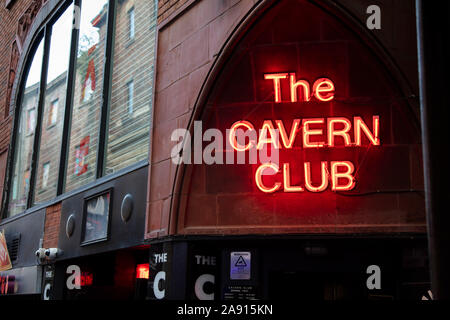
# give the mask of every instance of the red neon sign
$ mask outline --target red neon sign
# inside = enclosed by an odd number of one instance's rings
[[[282,121],[280,120],[275,120],[275,122],[279,131],[282,142],[285,148],[288,149],[292,148],[292,147],[294,143],[295,137],[298,132],[300,123],[300,119],[294,119],[291,129],[289,137],[288,136],[286,132],[286,130]]]
[[[141,264],[137,265],[136,270],[136,279],[149,279],[149,265],[148,263],[146,264]]]
[[[247,145],[243,146],[238,143],[236,137],[236,131],[242,127],[247,129],[248,130],[254,130],[253,126],[250,122],[246,121],[239,121],[234,123],[230,129],[229,138],[230,145],[237,151],[245,151],[251,148],[254,144],[254,142],[250,141]]]
[[[272,120],[265,120],[259,132],[258,141],[251,141],[244,146],[239,144],[236,137],[236,129],[256,130],[254,125],[248,121],[238,121],[233,124],[230,130],[229,138],[230,144],[235,151],[245,151],[256,145],[257,149],[261,149],[264,144],[271,144],[276,148],[283,147],[287,149],[291,149],[295,142],[297,136],[301,135],[302,145],[303,148],[335,147],[337,138],[341,138],[344,143],[343,147],[349,147],[362,146],[363,141],[375,146],[380,146],[379,130],[380,126],[379,116],[372,116],[372,130],[361,117],[355,117],[351,120],[344,117],[316,118],[300,119],[294,119],[293,123],[289,132],[287,132],[283,120],[274,120],[280,135],[281,145],[276,141],[274,132],[275,128]],[[352,127],[354,135],[354,143],[351,139],[350,134]]]
[[[353,163],[349,161],[332,161],[329,165],[327,161],[321,161],[321,184],[318,186],[313,186],[312,182],[311,163],[306,161],[304,164],[304,187],[299,185],[291,185],[291,171],[289,162],[283,164],[282,183],[278,181],[271,186],[269,186],[263,182],[264,171],[269,168],[273,170],[273,173],[279,173],[279,168],[274,164],[263,164],[258,167],[255,174],[255,179],[258,189],[265,193],[273,193],[282,188],[284,192],[304,192],[306,190],[315,193],[325,191],[329,185],[329,180],[331,180],[331,191],[348,191],[353,189],[356,182],[353,175],[355,170]]]
[[[260,151],[267,143],[275,148],[293,149],[297,136],[301,141],[302,149],[313,148],[335,148],[338,142],[340,147],[361,147],[363,144],[377,146],[381,144],[379,135],[380,129],[380,118],[375,114],[372,118],[372,124],[368,125],[361,117],[355,116],[351,119],[341,117],[294,119],[290,128],[289,133],[284,124],[283,120],[265,120],[258,131],[257,141],[250,140],[244,147],[237,142],[236,135],[236,129],[256,131],[255,127],[251,122],[244,120],[237,121],[231,127],[229,138],[231,146],[237,151],[246,151],[255,146]],[[282,170],[275,163],[262,163],[257,169],[254,177],[257,188],[264,193],[273,193],[279,191],[294,193],[299,192],[322,192],[329,188],[334,192],[354,190],[356,184],[354,163],[350,161],[320,161],[320,180],[313,176],[311,162],[304,162],[302,178],[303,184],[293,184],[291,178],[292,174],[290,164],[286,163],[281,164]],[[264,75],[264,79],[273,81],[275,103],[281,103],[281,96],[282,84],[281,80],[289,78],[291,102],[307,102],[314,98],[322,102],[328,102],[334,100],[335,88],[333,81],[327,78],[320,78],[315,81],[310,92],[310,83],[304,79],[297,80],[295,73],[273,73]],[[268,175],[272,176],[272,182],[264,181]],[[281,139],[280,144],[274,131],[277,130]]]
[[[272,187],[266,187],[262,180],[262,176],[264,172],[265,169],[272,169],[274,173],[278,173],[279,169],[275,164],[267,163],[265,164],[260,165],[256,171],[255,178],[256,184],[259,189],[260,190],[265,193],[272,193],[276,191],[281,188],[281,184],[280,182],[276,182]]]
[[[318,101],[327,102],[333,100],[334,98],[335,87],[333,81],[327,78],[319,78],[314,83],[312,93],[310,90],[310,83],[306,80],[296,80],[296,73],[274,73],[272,74],[264,74],[264,80],[273,80],[274,94],[275,102],[279,103],[282,102],[281,97],[282,86],[281,85],[281,80],[289,77],[290,92],[291,98],[290,102],[295,102],[299,101],[298,97],[300,92],[301,101],[306,102],[310,101],[313,95]]]
[[[273,80],[274,90],[275,102],[279,103],[280,101],[281,103],[281,84],[280,80],[288,77],[288,73],[277,73],[275,74],[268,74],[264,75],[264,78],[267,80]]]
[[[80,276],[80,285],[83,286],[92,286],[93,282],[93,274],[89,272],[82,272]]]

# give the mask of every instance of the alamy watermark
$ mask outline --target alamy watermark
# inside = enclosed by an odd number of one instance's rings
[[[220,129],[210,128],[203,132],[203,126],[202,121],[194,121],[194,127],[193,134],[186,129],[177,129],[172,132],[170,141],[178,143],[171,149],[171,158],[174,164],[204,164],[210,165],[217,164],[245,164],[272,163],[278,165],[279,161],[279,129],[260,129],[258,134],[257,130],[247,127],[244,129],[240,128],[245,126],[245,122],[240,122],[243,124],[226,130],[225,137]]]

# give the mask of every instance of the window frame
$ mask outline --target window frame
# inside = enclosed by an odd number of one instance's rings
[[[131,79],[126,82],[127,98],[126,104],[127,112],[128,116],[132,116],[134,112],[134,94],[135,90],[134,85],[134,79]]]
[[[54,99],[50,102],[51,113],[50,111],[49,113],[49,118],[48,116],[47,121],[46,125],[47,129],[48,130],[52,128],[57,124],[58,120],[59,107],[59,103],[60,99],[58,98]],[[56,118],[54,122],[53,121],[53,116],[57,117]]]
[[[52,7],[48,11],[38,27],[29,31],[32,37],[29,43],[27,53],[21,58],[23,65],[16,78],[17,90],[15,94],[15,107],[12,133],[10,140],[10,147],[1,208],[0,221],[17,219],[22,216],[36,211],[69,197],[148,165],[148,157],[151,153],[150,147],[147,152],[147,159],[135,163],[112,174],[106,174],[106,161],[109,121],[110,103],[112,87],[112,77],[114,54],[114,42],[116,31],[117,8],[120,0],[109,0],[107,4],[106,31],[104,54],[104,72],[101,85],[102,97],[98,135],[98,144],[96,150],[91,151],[97,153],[95,176],[94,180],[68,192],[65,191],[66,177],[68,166],[69,146],[73,101],[75,88],[77,52],[79,40],[79,28],[72,28],[70,46],[70,50],[66,84],[66,94],[64,107],[59,100],[58,113],[64,109],[64,118],[60,120],[63,127],[59,164],[54,170],[58,170],[57,188],[55,197],[41,203],[34,203],[34,194],[37,190],[37,178],[40,141],[43,128],[47,128],[47,119],[44,119],[44,109],[51,40],[51,33],[53,25],[72,4],[76,7],[81,8],[82,2],[87,0],[55,0],[46,3]],[[18,214],[10,215],[9,206],[10,198],[14,184],[14,167],[21,113],[27,112],[26,107],[22,106],[25,83],[31,66],[32,58],[41,40],[44,41],[41,76],[39,88],[38,101],[36,108],[36,123],[34,137],[32,159],[30,170],[30,185],[25,209]],[[157,33],[155,33],[154,56],[152,63],[156,63]],[[153,114],[154,93],[151,98],[151,111]],[[154,5],[156,21],[158,7]],[[148,128],[152,127],[152,116]]]
[[[45,169],[47,166],[48,170],[47,175],[51,174],[49,173],[51,166],[51,161],[46,161],[48,162],[43,163],[42,168],[43,168],[42,173],[42,177],[41,184],[42,182],[41,189],[42,190],[46,190],[48,187],[48,175],[47,177],[47,180],[44,179],[46,170]],[[46,182],[44,187],[44,181]]]
[[[3,195],[2,200],[2,211],[1,215],[2,221],[8,218],[13,218],[22,215],[21,213],[15,215],[9,216],[8,211],[10,196],[15,194],[17,198],[19,191],[19,177],[14,175],[14,165],[17,155],[18,138],[20,133],[20,126],[22,113],[26,112],[28,117],[28,110],[26,106],[22,105],[26,86],[26,82],[30,71],[34,56],[36,53],[42,41],[44,41],[43,54],[41,65],[43,65],[45,57],[45,41],[46,25],[45,25],[38,28],[34,33],[23,62],[23,66],[20,72],[20,77],[16,77],[17,89],[17,93],[14,100],[10,103],[17,106],[13,114],[13,127],[10,139],[10,151],[8,156]],[[26,212],[29,207],[28,199],[32,188],[29,188],[27,195],[27,204],[26,202],[24,212]],[[34,159],[34,147],[37,134],[36,133],[38,128],[35,126],[34,133],[33,152],[32,156]],[[23,131],[25,138],[28,134],[28,126],[26,122]],[[40,81],[42,81],[44,71],[41,70],[41,74]],[[39,105],[32,107],[37,109],[37,114],[39,111]],[[41,83],[38,88],[41,89]],[[31,170],[30,166],[27,170]],[[33,166],[33,161],[30,165]],[[38,96],[41,95],[39,91]]]
[[[27,114],[26,116],[26,120],[25,137],[28,137],[34,134],[36,130],[36,106],[32,106],[31,108],[25,109]],[[30,127],[30,122],[32,118],[33,119],[33,123]],[[30,116],[33,115],[33,118]]]
[[[91,195],[84,197],[83,205],[82,220],[80,243],[81,247],[109,240],[110,236],[111,225],[112,217],[111,219],[112,214],[113,194],[113,188],[108,188],[106,189],[95,193]],[[87,208],[90,201],[106,195],[110,196],[109,197],[108,206],[106,219],[106,223],[104,226],[106,235],[93,239],[86,239],[86,225],[88,216],[88,212]]]
[[[135,38],[135,26],[136,28],[135,21],[135,7],[133,6],[127,11],[128,23],[128,41],[133,41]]]

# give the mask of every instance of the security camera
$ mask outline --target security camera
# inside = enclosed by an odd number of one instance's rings
[[[54,260],[54,259],[62,254],[62,251],[60,249],[56,248],[50,248],[45,250],[45,255],[48,260]]]
[[[36,250],[35,254],[37,258],[42,260],[45,259],[45,249],[43,248],[38,248],[40,249]]]

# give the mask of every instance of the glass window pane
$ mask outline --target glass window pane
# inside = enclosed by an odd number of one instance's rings
[[[114,54],[111,98],[109,120],[109,127],[107,147],[106,174],[110,174],[139,161],[147,159],[149,147],[149,133],[152,97],[156,15],[155,1],[141,0],[123,1],[118,3],[116,22],[116,32]],[[133,17],[134,40],[130,42],[128,29],[119,27],[127,25],[132,7]]]
[[[80,31],[75,74],[75,87],[72,114],[72,118],[65,190],[70,191],[92,181],[96,178],[96,165],[98,140],[101,111],[104,58],[106,39],[108,1],[103,0],[83,1],[81,7]]]
[[[135,34],[135,23],[134,8],[131,8],[129,11],[129,38],[132,39],[134,38]]]
[[[35,203],[41,203],[50,199],[56,196],[58,179],[60,156],[62,135],[64,118],[64,106],[66,91],[67,75],[70,51],[73,9],[71,5],[53,25],[51,39],[49,55],[49,63],[45,97],[44,111],[42,123],[39,156],[34,197]]]
[[[9,195],[9,206],[8,210],[9,216],[13,216],[26,210],[29,190],[31,164],[33,151],[34,135],[36,124],[36,112],[38,103],[43,51],[43,40],[41,40],[33,56],[29,56],[32,60],[28,75],[25,81],[25,86],[19,109],[17,116],[19,117],[18,124],[15,151],[15,156],[12,168],[12,182],[11,191]]]
[[[91,199],[87,201],[85,216],[83,236],[82,239],[82,244],[86,243],[106,239],[108,235],[108,226],[110,202],[110,193],[106,193]]]
[[[131,114],[133,113],[133,105],[134,89],[134,85],[133,81],[130,81],[127,85],[128,89],[128,93],[127,91],[128,97],[128,104],[127,102],[128,108],[128,113]]]

